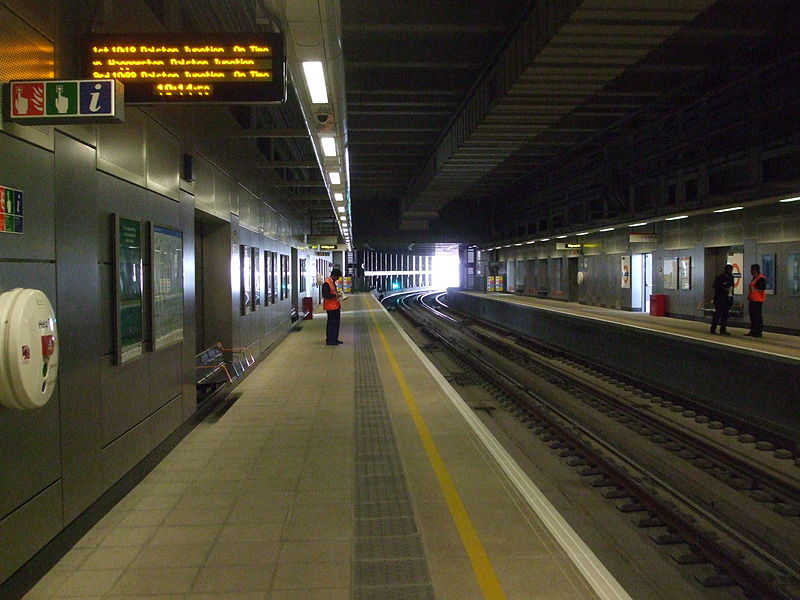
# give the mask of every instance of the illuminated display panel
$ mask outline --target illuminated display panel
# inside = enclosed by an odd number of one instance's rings
[[[89,36],[84,43],[83,75],[94,79],[113,78],[125,84],[125,104],[182,103],[220,103],[255,104],[284,101],[286,96],[284,43],[282,35],[274,33],[242,34],[106,34]]]

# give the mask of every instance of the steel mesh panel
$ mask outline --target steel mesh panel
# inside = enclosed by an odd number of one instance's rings
[[[356,588],[353,596],[354,600],[435,600],[435,596],[431,585],[421,585],[417,586],[402,586],[388,587],[366,588]]]
[[[356,519],[356,534],[360,536],[382,538],[382,536],[405,536],[417,534],[416,524],[413,517],[400,517],[396,518],[384,517],[380,517],[372,519]]]
[[[356,553],[366,561],[382,559],[396,559],[414,557],[418,557],[423,554],[423,550],[421,542],[418,535],[405,535],[401,536],[381,537],[365,537],[356,540]]]
[[[376,359],[369,340],[367,317],[359,311],[355,318],[355,501],[355,538],[353,578],[353,598],[361,600],[434,600],[434,596],[426,560],[415,521],[409,493],[377,368]]]

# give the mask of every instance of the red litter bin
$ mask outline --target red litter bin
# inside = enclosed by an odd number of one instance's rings
[[[650,296],[650,316],[665,316],[668,309],[668,296],[663,294],[654,294]]]
[[[313,319],[314,306],[313,297],[305,297],[302,299],[303,309],[305,314],[303,318],[305,320],[309,320]]]

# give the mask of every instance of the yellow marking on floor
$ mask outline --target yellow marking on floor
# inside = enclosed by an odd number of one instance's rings
[[[420,411],[403,373],[377,320],[373,310],[370,315],[399,386],[417,429],[419,435],[465,549],[471,563],[479,585],[486,600],[505,600],[506,596],[501,586],[487,554],[435,443],[432,435]]]

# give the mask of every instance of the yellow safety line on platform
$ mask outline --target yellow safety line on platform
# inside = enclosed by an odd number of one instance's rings
[[[487,554],[435,443],[432,435],[419,409],[403,373],[375,316],[375,310],[369,310],[371,317],[413,420],[439,484],[447,505],[460,536],[464,547],[470,560],[479,585],[486,600],[505,600],[506,596],[501,586]]]

